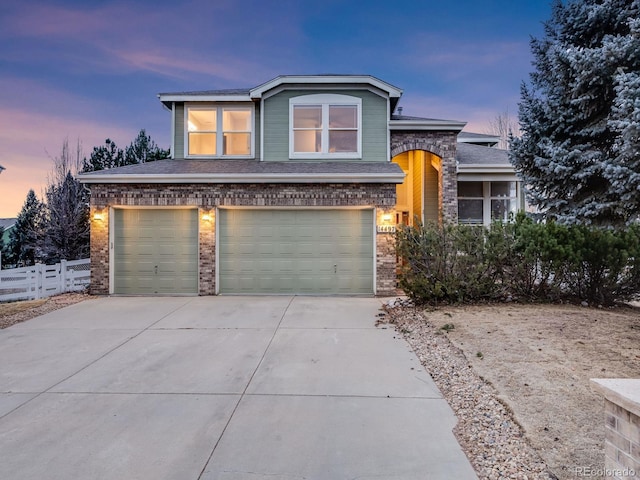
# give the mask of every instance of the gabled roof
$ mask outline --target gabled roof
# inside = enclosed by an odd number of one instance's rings
[[[167,159],[143,164],[129,165],[106,170],[82,173],[77,176],[80,182],[89,184],[98,183],[271,183],[402,183],[405,175],[397,164],[388,162],[339,161],[325,162],[304,162],[286,161],[278,162],[250,160]]]
[[[285,85],[345,85],[369,85],[382,92],[390,98],[394,107],[402,94],[402,90],[390,84],[370,75],[356,75],[322,74],[320,75],[281,75],[262,84],[252,88],[194,91],[159,93],[158,97],[165,106],[170,107],[171,103],[177,101],[255,101],[262,98],[271,91]]]
[[[308,84],[312,85],[323,84],[368,84],[384,92],[391,98],[399,98],[402,94],[402,90],[371,75],[330,74],[323,74],[319,75],[281,75],[252,89],[250,94],[252,98],[260,98],[267,92],[282,85],[289,84]]]

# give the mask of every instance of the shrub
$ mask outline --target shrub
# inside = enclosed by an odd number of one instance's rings
[[[573,226],[568,229],[568,249],[564,275],[567,293],[573,297],[604,305],[611,305],[618,301],[630,300],[637,296],[640,289],[639,269],[640,251],[639,247],[638,226],[617,230],[612,230],[582,226]]]
[[[519,214],[509,224],[495,223],[488,228],[458,225],[434,225],[401,226],[396,237],[397,254],[401,259],[399,285],[416,304],[465,303],[499,299],[512,296],[533,301],[583,300],[597,304],[608,305],[637,298],[640,291],[640,226],[634,225],[625,229],[614,230],[583,226],[566,226],[553,223],[537,223],[523,214]]]
[[[399,280],[400,286],[413,301],[419,304],[427,303],[436,304],[442,302],[448,303],[471,302],[496,297],[499,287],[487,256],[484,228],[478,227],[447,225],[440,227],[434,224],[401,227],[397,234],[397,253],[402,259]]]

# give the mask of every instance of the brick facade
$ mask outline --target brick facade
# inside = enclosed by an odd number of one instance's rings
[[[457,132],[453,131],[391,131],[390,152],[392,158],[402,153],[413,150],[423,150],[434,154],[441,158],[442,166],[440,177],[440,189],[443,220],[452,223],[457,223],[458,217],[456,152],[457,144]]]
[[[611,473],[611,477],[622,480],[624,477],[636,479],[636,475],[640,476],[640,417],[618,404],[606,399],[605,404],[606,426],[605,449],[605,469]],[[622,472],[634,472],[626,475]]]
[[[200,232],[199,237],[200,261],[199,267],[200,295],[211,295],[215,293],[215,243],[216,207],[233,206],[277,207],[343,207],[368,206],[376,208],[379,223],[383,214],[393,212],[396,200],[395,184],[92,184],[91,188],[91,269],[92,275],[91,292],[95,294],[109,294],[109,260],[108,213],[110,207],[198,207]],[[393,234],[376,234],[376,295],[395,295],[395,250]],[[103,218],[99,220],[94,219],[94,212],[102,212]]]

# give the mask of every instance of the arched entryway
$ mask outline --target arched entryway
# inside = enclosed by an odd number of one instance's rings
[[[435,216],[435,220],[456,224],[458,220],[457,175],[456,153],[457,149],[457,136],[462,127],[462,123],[450,129],[433,129],[429,121],[425,121],[425,125],[415,125],[413,130],[407,126],[393,125],[391,133],[390,157],[393,162],[404,153],[414,152],[413,156],[414,166],[416,161],[421,165],[424,161],[426,176],[431,172],[425,167],[429,165],[438,172],[438,200],[429,202],[429,193],[425,196],[426,203],[423,203],[425,216],[433,218],[434,206],[438,204],[438,212]],[[429,205],[432,209],[429,214]]]
[[[441,157],[427,150],[418,149],[401,152],[393,157],[392,161],[401,167],[406,176],[404,182],[396,186],[396,220],[398,224],[413,225],[417,223],[440,222],[442,218],[442,161]]]

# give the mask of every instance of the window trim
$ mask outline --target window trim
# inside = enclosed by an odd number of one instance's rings
[[[483,212],[482,223],[474,222],[461,222],[459,217],[457,222],[462,225],[481,226],[479,225],[488,226],[495,221],[492,217],[492,210],[491,208],[493,200],[509,200],[516,203],[516,211],[521,210],[521,204],[520,200],[521,192],[521,181],[510,179],[501,180],[495,179],[497,180],[464,180],[458,179],[458,183],[467,182],[478,182],[482,184],[483,197],[462,197],[458,194],[457,199],[458,209],[459,207],[460,200],[482,200]],[[515,182],[515,196],[511,197],[503,196],[491,196],[491,184],[500,182]]]
[[[254,158],[255,128],[255,106],[243,104],[242,105],[225,103],[185,103],[184,110],[184,158],[214,158],[237,159],[245,159]],[[189,154],[189,127],[188,122],[190,110],[216,110],[216,154]],[[250,114],[250,149],[248,154],[235,155],[223,154],[224,143],[223,114],[224,110],[229,110],[248,111]],[[225,133],[248,133],[245,131],[232,131],[230,130]]]
[[[358,159],[362,158],[362,98],[340,94],[311,94],[292,97],[289,101],[289,157],[292,159]],[[322,110],[321,138],[322,152],[295,152],[294,147],[294,110],[296,106],[320,106]],[[356,152],[338,152],[332,153],[327,151],[329,146],[329,110],[330,106],[356,106],[356,118],[357,124],[356,129]]]

